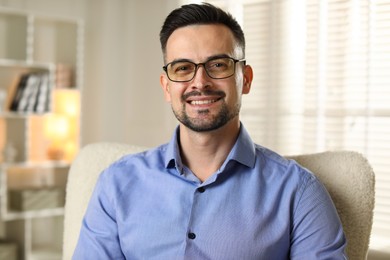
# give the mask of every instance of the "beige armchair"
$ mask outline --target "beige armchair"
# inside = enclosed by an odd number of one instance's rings
[[[328,190],[337,208],[348,241],[347,252],[349,259],[355,260],[366,259],[373,218],[375,180],[373,171],[367,160],[361,155],[355,152],[339,151],[341,152],[327,152],[314,154],[293,156],[289,157],[310,170],[322,181]],[[65,209],[63,259],[67,260],[71,258],[78,239],[81,222],[94,186],[101,171],[114,161],[125,154],[139,152],[147,148],[114,143],[95,143],[83,148],[71,166],[68,178]]]

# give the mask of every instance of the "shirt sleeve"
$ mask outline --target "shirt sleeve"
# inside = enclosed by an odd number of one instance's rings
[[[327,191],[321,182],[316,177],[312,176],[303,183],[300,196],[293,214],[293,224],[291,238],[291,243],[290,258],[303,260],[306,259],[347,259],[345,252],[346,241],[340,220],[335,207]]]
[[[103,172],[100,176],[93,192],[85,215],[83,219],[78,242],[72,259],[76,260],[93,259],[125,259],[120,246],[115,213],[115,204],[112,198],[108,196],[109,192],[105,188],[110,186],[107,176]]]

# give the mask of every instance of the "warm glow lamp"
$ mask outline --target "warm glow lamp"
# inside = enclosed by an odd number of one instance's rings
[[[52,160],[59,160],[72,161],[77,152],[79,146],[78,142],[79,130],[80,98],[79,91],[68,89],[55,89],[53,98],[55,106],[53,109],[53,113],[47,117],[45,128],[45,133],[50,142],[48,150],[48,157]]]
[[[48,155],[49,159],[54,160],[60,160],[64,159],[65,153],[63,146],[68,134],[69,130],[69,123],[66,117],[62,115],[56,114],[52,114],[46,118],[45,127],[45,133],[46,137],[50,140],[48,151]]]

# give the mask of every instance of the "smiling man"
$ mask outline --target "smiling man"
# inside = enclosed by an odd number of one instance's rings
[[[160,38],[165,64],[160,79],[165,98],[170,104],[179,124],[170,142],[139,154],[125,156],[110,166],[101,174],[84,218],[74,259],[288,259],[344,259],[345,237],[335,208],[326,190],[316,177],[293,161],[288,160],[268,149],[252,142],[239,117],[242,94],[249,94],[253,76],[252,68],[245,63],[245,39],[241,28],[234,18],[220,9],[208,4],[190,4],[174,10],[166,19],[160,33]]]

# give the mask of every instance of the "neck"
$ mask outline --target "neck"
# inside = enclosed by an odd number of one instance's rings
[[[195,132],[180,124],[180,140],[181,156],[184,164],[203,182],[219,169],[225,160],[232,148],[237,138],[240,127],[239,119],[235,120],[232,120],[219,129],[208,132]]]

